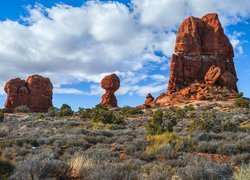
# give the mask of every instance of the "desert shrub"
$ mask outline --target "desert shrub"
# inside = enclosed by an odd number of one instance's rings
[[[132,115],[143,114],[143,112],[141,108],[135,107],[137,108],[126,106],[120,109],[121,112],[122,110],[123,115],[127,116]]]
[[[242,92],[240,92],[237,94],[239,98],[244,96],[244,93]]]
[[[163,115],[163,111],[160,109],[157,110],[153,113],[152,122],[148,123],[148,125],[146,127],[147,133],[151,135],[160,134],[164,133],[164,127],[162,123],[163,123],[163,119],[162,121]]]
[[[139,179],[139,171],[142,164],[142,162],[138,160],[136,160],[130,161],[130,160],[120,163],[115,162],[111,163],[110,164],[110,160],[107,161],[102,159],[102,160],[97,157],[93,158],[87,156],[89,155],[83,154],[85,155],[78,155],[72,158],[69,162],[69,164],[72,170],[72,174],[81,179]],[[105,159],[107,158],[109,157],[105,157]],[[101,161],[102,163],[99,162]]]
[[[1,123],[4,119],[4,113],[7,111],[4,109],[0,109],[0,121]]]
[[[238,154],[232,157],[233,162],[234,162],[239,165],[245,164],[249,164],[250,162],[250,153],[241,153],[243,154]]]
[[[157,149],[156,150],[154,153],[157,157],[167,159],[167,160],[169,159],[173,159],[177,158],[178,154],[178,153],[174,147],[172,146],[174,145],[169,144],[165,144],[161,146]]]
[[[151,135],[156,135],[161,134],[167,131],[170,132],[174,131],[173,130],[173,127],[177,124],[176,119],[172,117],[167,113],[164,114],[162,110],[160,108],[153,113],[152,121],[147,124],[146,129],[148,134]]]
[[[7,179],[12,173],[14,169],[15,168],[13,164],[8,161],[2,160],[0,160],[0,179]]]
[[[233,122],[227,119],[228,120],[225,120],[217,114],[215,110],[212,110],[208,111],[202,111],[202,113],[201,114],[197,114],[196,118],[194,119],[188,129],[190,132],[197,130],[205,132],[213,132],[217,133],[225,131],[230,132],[237,132],[239,128],[238,127],[237,122],[233,123]]]
[[[56,117],[59,116],[59,109],[55,107],[50,107],[48,110],[48,116],[52,117]]]
[[[188,112],[189,111],[194,111],[195,109],[193,105],[192,104],[184,106],[183,110],[184,108],[184,111]]]
[[[75,113],[74,112],[69,105],[65,104],[63,104],[60,109],[59,116],[63,117],[66,116],[71,116]]]
[[[146,152],[153,152],[160,148],[160,147],[165,145],[168,144],[172,145],[173,147],[178,146],[179,142],[180,144],[180,139],[176,134],[169,132],[165,132],[164,134],[156,135],[151,135],[147,136],[147,140],[149,143],[149,145],[146,150],[148,151]]]
[[[89,108],[79,108],[78,113],[80,116],[80,118],[84,118],[83,119],[87,118],[91,118],[93,113],[93,110]]]
[[[30,109],[25,105],[19,105],[21,106],[17,106],[14,111],[14,113],[29,113],[30,111]]]
[[[222,180],[220,179],[230,180],[232,176],[232,170],[230,165],[228,164],[218,164],[214,162],[211,161],[213,160],[205,159],[195,159],[195,158],[192,160],[190,160],[187,166],[177,169],[177,174],[181,179],[190,180],[198,179],[211,180]]]
[[[246,180],[250,179],[250,164],[248,165],[242,166],[239,171],[236,171],[233,176],[233,179],[236,180]]]
[[[170,180],[172,176],[172,168],[167,164],[163,163],[151,162],[152,163],[148,163],[143,166],[142,167],[142,171],[141,178],[138,179],[158,180]]]
[[[222,121],[221,124],[221,130],[224,131],[233,132],[237,132],[239,128],[238,127],[237,125],[233,123],[229,120],[224,120],[226,121]]]
[[[124,116],[119,112],[112,111],[108,110],[105,106],[104,108],[100,107],[96,107],[93,111],[91,119],[92,122],[97,123],[101,122],[105,124],[123,124],[125,123]]]
[[[68,172],[69,174],[70,167],[66,164],[61,161],[57,160],[42,160],[35,158],[34,158],[30,160],[26,160],[22,162],[19,162],[14,171],[14,173],[11,177],[10,179],[41,179],[54,178],[58,178],[67,177]]]
[[[249,108],[249,100],[241,97],[237,98],[234,102],[234,103],[236,107]]]

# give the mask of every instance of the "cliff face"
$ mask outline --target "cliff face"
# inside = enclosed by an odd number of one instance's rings
[[[234,65],[233,59],[234,55],[233,48],[230,42],[225,34],[220,22],[217,14],[208,14],[201,18],[202,19],[191,17],[185,19],[181,25],[180,25],[176,39],[175,54],[173,54],[170,66],[170,79],[168,85],[168,93],[171,94],[184,88],[195,82],[205,82],[204,79],[207,73],[211,66],[215,66],[221,69],[221,77],[230,77],[234,79],[233,83],[227,78],[221,78],[215,84],[237,91],[237,77]]]

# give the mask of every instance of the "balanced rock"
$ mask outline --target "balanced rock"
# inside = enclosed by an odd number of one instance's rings
[[[29,77],[26,81],[19,78],[9,80],[6,84],[4,89],[7,94],[7,99],[5,103],[5,107],[9,113],[14,112],[15,108],[21,105],[25,105],[29,108],[31,112],[47,112],[49,108],[53,106],[52,103],[53,94],[52,89],[53,91],[53,86],[49,78],[45,78],[41,76],[37,75],[33,75]]]
[[[117,100],[114,94],[119,88],[120,86],[120,81],[119,77],[115,74],[111,74],[111,75],[106,76],[102,79],[101,83],[101,87],[106,90],[105,94],[102,96],[102,100],[101,104],[106,106],[109,107],[117,107]]]
[[[233,61],[234,54],[232,45],[225,34],[220,22],[218,18],[218,15],[214,13],[215,14],[208,14],[201,18],[190,17],[184,20],[182,24],[180,25],[176,39],[175,54],[173,54],[170,65],[170,77],[168,85],[168,94],[170,94],[179,91],[195,82],[204,82],[204,78],[212,65],[221,69],[221,74],[228,72],[232,74],[237,80],[237,77]],[[230,86],[228,81],[221,79],[222,86],[233,88],[232,90],[237,91],[237,86]],[[209,72],[211,76],[213,73],[213,79],[210,79],[208,84],[212,85],[214,80],[216,79],[219,73],[216,67],[216,73]]]

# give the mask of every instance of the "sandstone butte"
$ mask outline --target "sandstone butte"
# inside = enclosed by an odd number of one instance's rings
[[[25,105],[29,108],[31,112],[47,112],[49,108],[53,106],[52,101],[53,91],[52,93],[53,87],[53,86],[49,78],[45,78],[41,76],[37,75],[33,75],[29,77],[26,81],[19,78],[9,80],[6,84],[4,89],[7,94],[7,99],[5,103],[5,107],[7,111],[11,113],[14,112],[15,108],[21,105]]]
[[[101,82],[101,87],[106,90],[105,94],[102,96],[102,100],[101,104],[110,108],[115,107],[117,107],[117,100],[114,94],[119,88],[120,86],[120,81],[119,77],[115,74],[111,74],[104,77]]]
[[[238,91],[237,86],[237,81],[238,81],[233,61],[234,55],[233,47],[225,34],[218,17],[217,13],[212,13],[206,15],[201,18],[191,17],[185,19],[179,27],[178,32],[176,37],[175,52],[172,56],[170,67],[170,74],[167,92],[160,95],[154,102],[155,104],[164,105],[175,103],[185,102],[187,100],[202,100],[215,98],[216,93],[220,94],[223,90],[228,97],[226,98],[233,98]],[[216,98],[220,98],[220,96],[216,96]]]

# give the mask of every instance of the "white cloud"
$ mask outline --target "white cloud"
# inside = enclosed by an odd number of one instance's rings
[[[121,77],[122,83],[118,94],[134,94],[145,95],[146,92],[154,92],[163,90],[166,86],[167,81],[163,75],[150,75],[150,68],[152,68],[152,64],[157,65],[167,62],[168,57],[173,53],[175,38],[175,31],[184,18],[190,15],[201,16],[208,12],[218,12],[222,20],[225,25],[238,22],[250,17],[249,6],[250,1],[246,0],[237,1],[233,0],[224,1],[212,0],[159,0],[155,1],[149,0],[132,0],[130,9],[122,3],[110,2],[89,1],[80,7],[73,7],[65,5],[58,5],[51,8],[46,8],[40,5],[33,7],[27,7],[30,15],[26,17],[22,17],[25,21],[25,25],[12,20],[0,21],[0,84],[3,87],[6,81],[11,78],[18,77],[25,78],[31,74],[40,74],[50,78],[54,85],[56,93],[65,93],[98,95],[104,92],[98,84],[91,85],[90,92],[85,92],[75,89],[63,89],[60,85],[81,82],[85,82],[98,83],[105,74],[115,72]],[[232,36],[231,41],[238,51],[242,52],[237,36]],[[156,56],[156,51],[162,52],[163,57]],[[150,83],[155,81],[158,83]],[[1,89],[0,93],[4,93]]]

